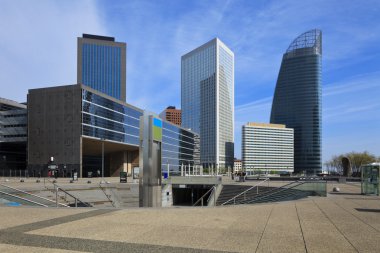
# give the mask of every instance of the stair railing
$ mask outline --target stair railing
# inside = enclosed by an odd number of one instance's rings
[[[65,190],[58,186],[59,185],[54,184],[55,188],[56,196],[56,206],[57,208],[59,204],[58,199],[58,192],[61,191],[67,195],[73,198],[75,202],[75,207],[78,207],[78,202],[82,203],[85,207],[91,207],[91,205],[89,205],[89,204],[82,201],[80,199],[69,193]]]
[[[1,186],[11,189],[15,191],[20,192],[27,195],[32,196],[37,198],[42,199],[49,202],[55,203],[57,202],[50,199],[46,198],[30,193],[27,192],[10,186],[5,185],[0,183]],[[66,207],[70,207],[69,206],[61,203],[58,203],[58,205]],[[47,206],[45,205],[41,204],[44,206]],[[37,203],[36,201],[35,203]]]
[[[288,189],[292,189],[293,188],[301,185],[305,183],[304,181],[295,181],[282,186],[278,188],[273,189],[272,191],[266,193],[270,193],[268,194],[264,194],[264,195],[254,199],[251,201],[246,203],[252,203],[263,198],[270,196],[276,193],[278,193],[284,191]]]
[[[100,183],[99,182],[99,187],[105,195],[106,197],[109,201],[113,207],[117,207],[116,206],[114,202],[111,198],[111,195],[107,194],[106,190],[103,186],[102,188],[102,184]]]
[[[194,206],[195,206],[200,202],[201,202],[201,206],[204,206],[204,198],[209,192],[210,194],[210,195],[207,201],[209,201],[211,195],[216,192],[216,188],[215,186],[211,186],[213,187],[211,188],[196,201],[193,205]],[[216,200],[214,196],[214,207],[215,205]]]
[[[256,187],[257,187],[257,195],[258,193],[258,186],[264,183],[265,182],[269,181],[269,178],[266,178],[266,179],[253,186],[246,190],[238,194],[232,198],[228,200],[221,204],[222,205],[224,205],[232,201],[233,201],[234,205],[236,204],[236,198],[242,195],[244,195],[244,201],[246,198],[246,194],[249,190],[250,191]]]
[[[75,207],[78,207],[78,202],[83,204],[83,206],[88,207],[92,207],[91,205],[82,201],[78,198],[68,192],[61,187],[59,186],[55,183],[48,179],[47,180],[47,181],[53,184],[55,193],[56,193],[56,206],[57,208],[59,204],[58,199],[58,195],[59,191],[65,193],[65,201],[67,197],[66,197],[67,195],[73,198],[74,199]],[[46,186],[45,184],[45,188],[49,190],[51,190]]]

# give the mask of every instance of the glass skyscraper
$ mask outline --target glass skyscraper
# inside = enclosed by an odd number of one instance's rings
[[[95,35],[83,34],[83,38],[78,38],[77,75],[77,82],[85,85],[120,100],[125,101],[126,97],[126,43],[116,42],[113,37],[108,37]]]
[[[190,129],[200,135],[201,164],[206,167],[229,167],[233,169],[234,149],[234,53],[222,42],[216,38],[184,55],[181,60],[181,92],[182,126]]]
[[[283,56],[273,100],[270,123],[285,124],[287,128],[294,128],[294,162],[295,172],[305,172],[309,174],[317,173],[322,170],[321,157],[321,75],[322,53],[322,34],[320,30],[315,29],[303,33],[292,42]]]

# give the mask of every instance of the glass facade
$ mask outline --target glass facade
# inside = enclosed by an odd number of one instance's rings
[[[321,158],[321,74],[322,52],[322,31],[314,29],[307,32],[299,36],[292,42],[287,51],[283,56],[273,100],[270,123],[285,124],[287,128],[294,128],[294,168],[296,173],[305,172],[309,174],[319,173],[322,169]]]
[[[25,170],[26,166],[26,154],[27,132],[27,110],[25,105],[9,100],[0,98],[0,171],[3,170],[2,175],[9,176],[10,170]]]
[[[179,174],[182,166],[189,166],[193,167],[196,163],[195,158],[197,150],[196,140],[197,135],[190,131],[188,131],[168,122],[162,121],[162,170],[163,172],[167,171],[168,163],[170,172],[175,174]]]
[[[83,89],[82,92],[82,135],[97,138],[102,138],[137,146],[139,145],[139,137],[140,125],[139,127],[140,118],[143,114],[143,111],[135,108],[126,106]]]
[[[121,94],[122,90],[122,76],[121,78],[122,66],[121,61],[122,59],[121,48],[116,46],[100,45],[89,43],[82,43],[82,83],[96,90],[118,99],[122,98]]]
[[[102,138],[127,144],[136,146],[140,146],[140,117],[143,116],[143,111],[136,108],[118,103],[89,91],[82,88],[82,135],[97,138]],[[155,121],[154,126],[158,124],[162,124],[162,133],[160,132],[159,137],[156,133],[156,138],[162,139],[162,151],[161,155],[162,167],[162,171],[167,171],[168,163],[171,173],[179,173],[182,165],[194,167],[195,161],[196,153],[199,148],[197,144],[197,134],[165,121]]]
[[[219,163],[225,164],[231,168],[233,168],[234,156],[234,140],[233,136],[234,130],[234,121],[233,123],[234,115],[234,57],[223,45],[219,45],[219,60],[218,64],[219,72],[218,74],[219,78],[219,111],[218,109],[219,115],[218,119],[219,123],[219,138],[218,142],[219,148]]]
[[[234,56],[231,50],[226,47],[219,39],[214,39],[183,56],[181,62],[181,92],[182,126],[190,129],[200,135],[200,155],[201,163],[206,167],[214,166],[229,167],[233,167],[234,147],[233,128],[234,106]]]

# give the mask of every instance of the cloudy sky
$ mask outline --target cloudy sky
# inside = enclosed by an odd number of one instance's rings
[[[322,70],[323,88],[323,162],[333,155],[351,151],[368,151],[380,156],[380,1],[343,0],[309,1],[286,0],[272,1],[207,0],[191,1],[185,0],[137,1],[90,1],[0,0],[0,96],[21,102],[26,101],[27,89],[76,83],[76,38],[86,33],[110,36],[127,43],[127,102],[142,108],[159,113],[168,105],[180,106],[180,56],[215,37],[219,38],[235,52],[235,156],[241,158],[241,126],[247,122],[268,122],[273,94],[282,56],[292,40],[305,31],[315,28],[321,29],[323,33],[323,66]]]

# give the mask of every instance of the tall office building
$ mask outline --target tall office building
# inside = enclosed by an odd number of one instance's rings
[[[95,35],[83,34],[82,38],[78,37],[77,62],[77,82],[83,84],[117,99],[124,101],[126,100],[126,43],[118,42],[117,43],[113,37],[108,37]]]
[[[252,123],[248,123],[242,126],[242,165],[245,171],[252,171],[256,169],[275,171],[282,171],[293,172],[294,158],[294,129],[288,128],[284,125],[278,124]]]
[[[181,92],[182,126],[200,134],[201,164],[207,167],[233,168],[234,156],[234,127],[233,123],[234,119],[234,53],[222,42],[216,38],[182,56],[181,61]]]
[[[306,32],[302,34],[291,43],[283,57],[273,100],[270,123],[285,124],[286,126],[294,129],[294,162],[295,172],[304,172],[311,174],[317,173],[322,170],[321,157],[321,128],[322,124],[321,120],[321,74],[322,52],[322,34],[320,30],[315,29]]]

